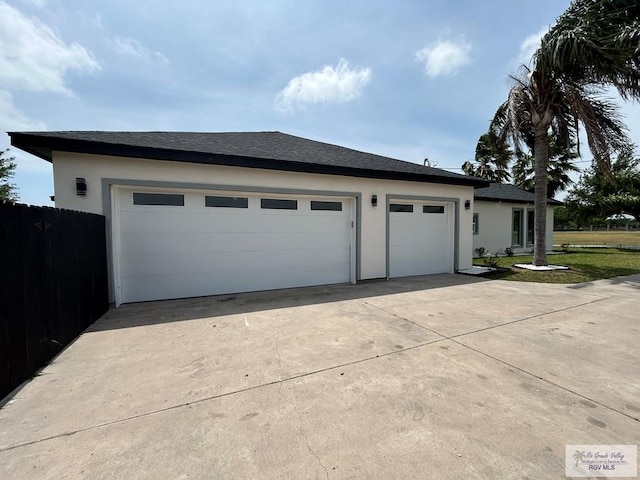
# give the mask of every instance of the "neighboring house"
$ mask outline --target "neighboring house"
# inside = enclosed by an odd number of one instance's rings
[[[514,253],[530,252],[533,248],[534,242],[534,194],[510,184],[491,183],[490,186],[476,189],[474,193],[473,234],[473,250],[483,246],[488,253],[493,254],[497,252],[504,254],[507,247],[512,248]],[[550,251],[553,244],[553,207],[563,203],[549,198],[548,202],[546,224],[546,244]]]
[[[10,132],[13,145],[53,163],[56,207],[104,214],[107,218],[111,300],[120,303],[254,291],[456,271],[471,267],[473,187],[488,185],[484,180],[276,132],[230,133],[125,132]]]

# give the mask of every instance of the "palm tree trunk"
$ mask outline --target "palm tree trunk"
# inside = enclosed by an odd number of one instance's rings
[[[549,161],[549,137],[547,131],[547,126],[543,127],[536,127],[535,132],[534,157],[535,167],[535,186],[534,190],[535,200],[534,212],[535,210],[534,251],[534,265],[539,266],[544,266],[548,265],[546,250],[546,224],[547,202],[548,169]]]

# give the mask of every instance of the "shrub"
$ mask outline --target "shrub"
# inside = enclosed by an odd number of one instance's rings
[[[475,248],[476,257],[480,258],[484,257],[487,252],[486,248],[484,247],[479,247]]]
[[[498,265],[499,252],[497,252],[493,255],[489,254],[486,258],[485,256],[483,260],[484,263],[487,267],[496,268]]]
[[[504,251],[505,255],[509,257],[512,257],[514,254],[514,252],[512,248],[510,247],[506,247]]]

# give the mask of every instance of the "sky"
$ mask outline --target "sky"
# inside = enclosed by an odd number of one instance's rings
[[[569,4],[569,0],[514,1],[440,0],[244,0],[226,1],[208,0],[154,1],[0,0],[0,148],[16,158],[15,182],[22,203],[52,206],[53,175],[50,163],[11,147],[7,131],[113,130],[120,131],[277,131],[422,164],[425,158],[437,167],[459,172],[461,164],[473,158],[478,137],[485,132],[496,108],[505,100],[510,85],[508,75],[516,72],[521,64],[528,64],[540,38]],[[640,110],[636,103],[622,105],[633,142],[640,144]],[[591,156],[585,147],[579,166],[589,167]]]

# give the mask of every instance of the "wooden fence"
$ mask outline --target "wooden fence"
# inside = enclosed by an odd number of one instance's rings
[[[0,399],[6,395],[48,362],[85,329],[108,310],[108,293],[105,218],[100,215],[43,207],[37,207],[18,204],[0,203]]]

